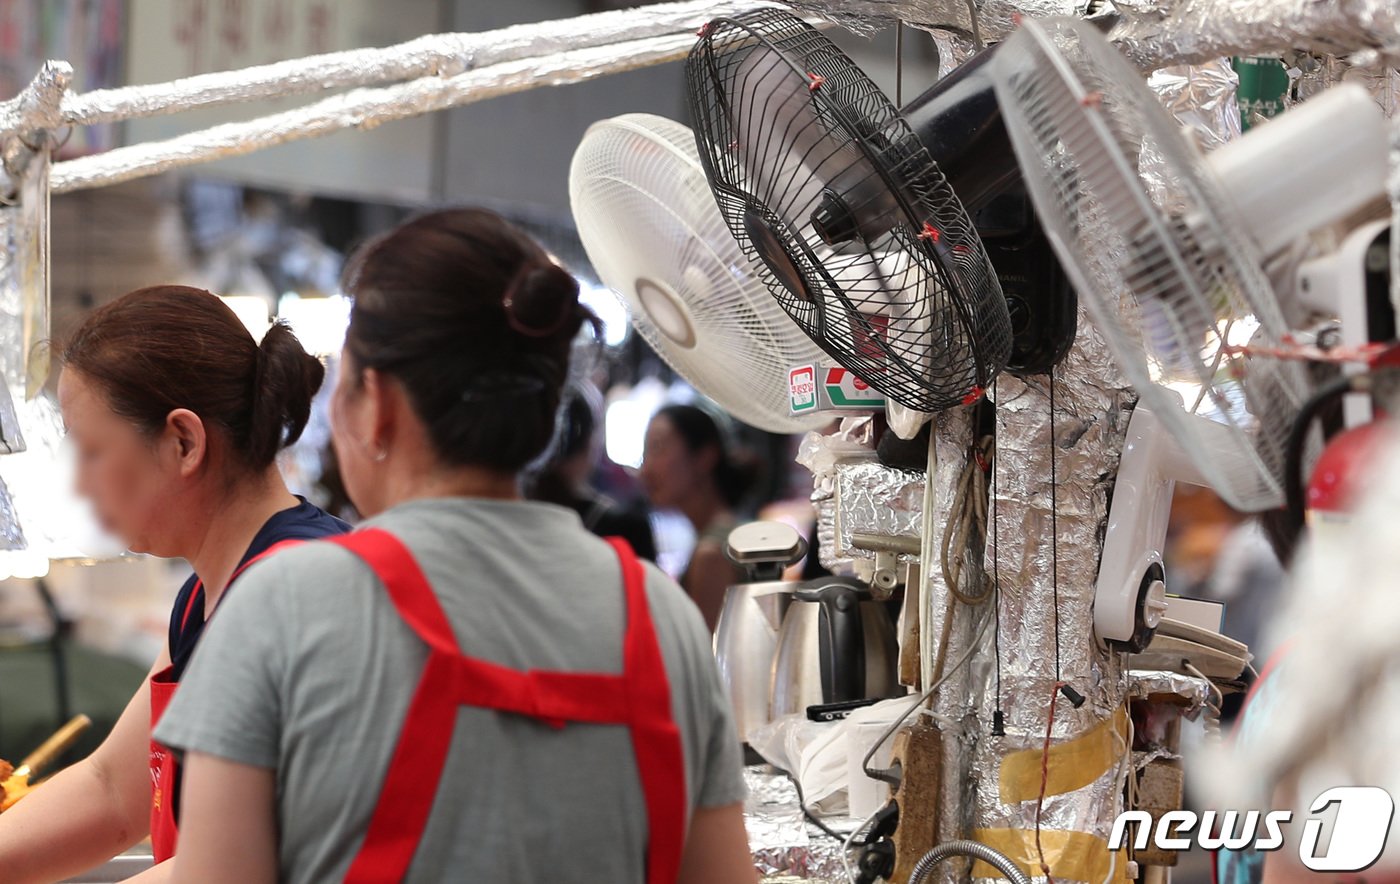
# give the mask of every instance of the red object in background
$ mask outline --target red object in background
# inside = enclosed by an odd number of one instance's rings
[[[1374,421],[1338,434],[1328,441],[1312,472],[1306,492],[1307,510],[1337,513],[1348,512],[1355,501],[1357,491],[1364,487],[1367,478],[1373,474],[1371,468],[1376,456],[1379,443],[1385,438],[1387,426],[1381,421]]]

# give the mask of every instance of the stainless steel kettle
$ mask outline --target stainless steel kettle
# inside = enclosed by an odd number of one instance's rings
[[[806,711],[810,706],[895,696],[901,693],[897,681],[898,648],[894,624],[885,605],[872,597],[867,585],[853,578],[824,577],[797,585],[782,624],[772,673],[770,715],[775,719],[783,715]]]
[[[746,742],[753,731],[769,721],[772,669],[780,630],[796,583],[778,579],[786,566],[800,559],[806,552],[806,543],[792,527],[777,522],[754,522],[737,527],[729,534],[726,552],[730,559],[745,569],[752,582],[728,587],[714,635],[714,651],[722,681],[730,698],[739,737]]]

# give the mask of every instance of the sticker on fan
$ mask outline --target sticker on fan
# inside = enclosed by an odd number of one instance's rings
[[[885,402],[883,395],[849,370],[841,367],[831,367],[826,370],[824,386],[826,396],[834,407],[846,407],[869,408],[883,407]]]
[[[814,410],[818,407],[816,385],[816,367],[812,365],[806,365],[793,368],[789,373],[789,383],[791,412],[795,414]]]

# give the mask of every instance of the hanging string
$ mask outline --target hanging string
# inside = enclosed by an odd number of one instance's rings
[[[1055,376],[1053,367],[1049,375],[1049,408],[1051,505],[1052,597],[1054,606],[1053,625],[1054,655],[1054,671],[1056,683],[1061,681],[1060,618],[1058,586],[1057,474],[1057,456]]]
[[[1055,884],[1050,869],[1044,854],[1041,842],[1041,826],[1043,807],[1048,785],[1049,754],[1057,701],[1063,683],[1057,680],[1055,687],[1051,694],[1041,762],[1041,780],[1035,814],[1035,843],[1040,869],[1045,877],[1047,884]]]

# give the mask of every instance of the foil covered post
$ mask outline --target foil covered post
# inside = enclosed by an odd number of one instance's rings
[[[947,657],[956,662],[971,642],[978,643],[960,684],[949,682],[933,708],[948,744],[940,803],[940,840],[969,837],[1028,862],[1037,875],[1039,854],[1034,851],[1037,806],[1044,855],[1056,879],[1102,882],[1110,871],[1106,841],[1121,804],[1122,777],[1127,768],[1123,731],[1128,683],[1120,655],[1100,649],[1092,632],[1092,611],[1103,527],[1133,395],[1114,367],[1104,342],[1081,311],[1076,344],[1056,371],[1054,435],[1051,431],[1049,378],[1001,376],[991,394],[997,406],[997,447],[987,533],[987,570],[999,584],[999,633],[993,643],[989,612],[956,611],[967,623]],[[1048,723],[1051,755],[1067,757],[1088,745],[1093,763],[1063,764],[1041,803],[1038,786]],[[1052,724],[1049,712],[1058,677],[1085,698],[1077,710],[1062,694],[1056,700]],[[1005,736],[992,736],[993,714],[999,706],[1005,717]],[[946,866],[935,873],[951,884],[965,873]],[[989,866],[974,865],[971,877],[997,877]],[[1049,463],[1053,455],[1057,482],[1052,487]]]
[[[60,101],[72,77],[72,68],[64,62],[47,62],[30,85],[10,103],[17,109],[8,121],[15,127],[0,130],[0,160],[3,164],[7,192],[0,206],[0,227],[5,253],[0,262],[0,372],[11,395],[28,399],[37,395],[48,375],[49,246],[50,153],[55,143],[53,126]],[[12,411],[7,415],[0,413],[0,433],[10,424],[19,440],[18,423]]]

